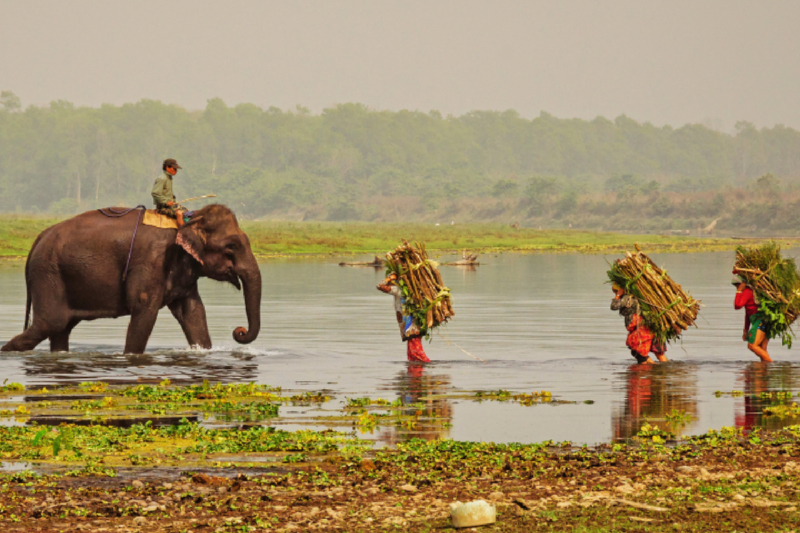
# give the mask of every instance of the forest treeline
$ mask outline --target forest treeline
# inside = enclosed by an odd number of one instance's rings
[[[796,214],[800,208],[800,132],[783,126],[760,129],[741,121],[732,136],[692,123],[678,128],[641,123],[622,115],[613,120],[560,119],[545,113],[529,120],[512,111],[475,111],[459,116],[443,116],[435,111],[378,111],[359,104],[341,104],[314,115],[301,106],[289,111],[246,104],[231,106],[212,98],[202,112],[150,100],[118,106],[78,107],[64,100],[26,108],[15,94],[5,90],[0,97],[0,211],[65,215],[101,206],[151,204],[150,191],[164,158],[175,157],[183,168],[174,183],[180,197],[214,193],[244,218],[301,220],[446,221],[500,221],[535,226],[655,231],[696,228],[718,218],[717,229],[800,230]]]

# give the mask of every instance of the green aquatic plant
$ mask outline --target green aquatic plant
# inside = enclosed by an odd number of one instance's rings
[[[236,419],[241,419],[245,417],[252,419],[272,417],[278,416],[280,404],[276,404],[264,402],[238,402],[227,400],[217,400],[210,404],[205,404],[202,406],[203,410],[215,413],[220,413]]]
[[[292,403],[298,404],[302,404],[317,403],[317,404],[324,403],[330,400],[332,398],[320,392],[305,392],[299,395],[294,395],[288,398]]]
[[[0,387],[0,392],[19,392],[25,390],[25,386],[19,383],[14,382],[10,383],[7,383],[8,379],[5,379]]]
[[[665,415],[665,419],[668,423],[673,424],[685,424],[691,422],[692,418],[691,414],[685,411],[681,410],[674,409]]]
[[[646,441],[650,441],[657,444],[661,444],[676,438],[675,434],[650,425],[649,423],[645,423],[640,428],[636,435],[634,436],[634,440]]]
[[[103,392],[107,390],[109,386],[109,383],[99,382],[83,382],[79,384],[79,389],[86,392]]]
[[[762,411],[765,416],[772,416],[780,418],[794,418],[800,416],[800,405],[793,402],[785,405],[773,405],[764,407]]]
[[[371,406],[371,405],[382,406],[392,405],[392,402],[380,398],[376,399],[372,399],[368,397],[361,397],[357,398],[345,398],[345,408],[353,408]]]

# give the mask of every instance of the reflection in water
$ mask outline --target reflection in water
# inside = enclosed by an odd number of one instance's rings
[[[134,356],[94,352],[88,353],[62,353],[49,355],[31,354],[22,357],[21,366],[27,382],[34,385],[73,384],[88,381],[101,381],[111,383],[130,383],[155,382],[168,379],[175,383],[197,383],[206,380],[213,382],[247,382],[256,380],[258,367],[254,355],[235,353],[219,353],[200,351],[167,351]]]
[[[436,398],[437,395],[443,395],[452,390],[450,376],[427,374],[426,365],[411,362],[407,366],[406,370],[398,374],[397,378],[392,381],[390,388],[396,391],[402,403],[399,414],[416,418],[408,422],[386,428],[379,437],[381,441],[391,444],[415,438],[430,440],[448,438],[453,412],[451,401],[445,398]]]
[[[736,427],[748,432],[757,427],[768,429],[778,429],[798,423],[798,417],[766,416],[763,412],[764,408],[780,405],[787,405],[791,403],[791,391],[795,390],[800,382],[800,370],[789,363],[771,363],[753,362],[746,366],[739,379],[743,396],[737,404],[737,411],[735,419]],[[784,392],[788,393],[788,398],[781,397]]]
[[[698,418],[697,395],[697,377],[694,365],[672,363],[667,365],[632,365],[626,372],[626,396],[623,409],[616,408],[612,416],[613,440],[627,440],[636,435],[645,423],[665,431],[680,435],[690,421],[687,415],[694,419]]]

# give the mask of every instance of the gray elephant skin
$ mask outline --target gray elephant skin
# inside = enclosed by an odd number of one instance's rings
[[[232,337],[239,343],[246,344],[256,340],[260,330],[261,274],[247,235],[240,229],[233,211],[216,203],[196,211],[192,221],[180,230],[156,228],[139,224],[126,277],[124,275],[133,233],[140,212],[136,210],[120,218],[110,218],[97,211],[86,212],[48,228],[37,237],[28,256],[25,268],[27,299],[24,331],[9,341],[0,351],[29,351],[48,338],[51,351],[69,351],[69,333],[82,321],[131,315],[124,351],[133,354],[144,353],[160,308],[167,306],[180,324],[189,344],[206,349],[211,347],[205,310],[197,285],[200,276],[230,283],[244,292],[248,328],[236,327]]]

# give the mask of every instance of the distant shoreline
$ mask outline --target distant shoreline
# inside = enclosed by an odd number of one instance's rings
[[[296,257],[347,256],[374,254],[381,255],[397,246],[404,238],[412,242],[424,242],[428,250],[437,254],[456,254],[466,251],[479,254],[502,253],[579,253],[583,254],[618,253],[633,249],[635,243],[648,253],[672,253],[732,250],[742,243],[752,244],[771,240],[767,238],[720,238],[645,234],[638,235],[578,230],[539,230],[532,228],[514,228],[509,225],[493,223],[474,223],[439,226],[418,223],[260,222],[243,221],[240,226],[249,236],[254,253],[260,259]],[[13,261],[25,258],[38,233],[60,220],[56,219],[0,215],[0,260]],[[791,246],[798,238],[780,238],[780,243]]]

